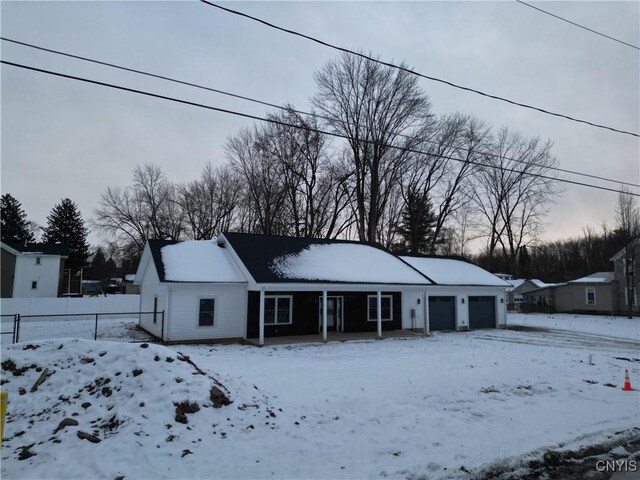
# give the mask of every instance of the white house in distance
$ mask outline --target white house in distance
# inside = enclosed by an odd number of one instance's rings
[[[505,325],[506,309],[505,290],[510,285],[478,267],[461,259],[445,258],[399,257],[378,246],[360,242],[232,233],[224,233],[217,240],[205,241],[171,242],[150,240],[144,250],[134,282],[141,287],[141,311],[153,313],[141,315],[140,325],[155,336],[170,342],[234,339],[255,339],[262,345],[265,337],[318,334],[326,340],[328,332],[375,332],[381,337],[383,331],[404,329],[422,331],[494,328]]]
[[[68,250],[65,246],[59,245],[31,244],[21,244],[13,242],[0,242],[1,252],[1,298],[53,297],[57,297],[61,291],[64,268],[64,261],[68,256]]]

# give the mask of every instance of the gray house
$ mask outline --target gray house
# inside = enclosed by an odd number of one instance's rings
[[[636,313],[640,312],[638,301],[638,290],[640,290],[640,239],[636,239],[630,246],[617,252],[610,260],[614,263],[614,275],[617,286],[617,304],[620,313],[628,312],[629,285],[631,287],[632,293],[632,312]],[[627,268],[628,259],[632,260],[629,264],[629,268]],[[628,251],[627,248],[633,248],[632,252]]]
[[[613,272],[598,272],[590,275],[563,283],[530,290],[523,294],[525,303],[536,309],[559,312],[594,313],[614,314],[618,312],[617,291],[617,284]]]

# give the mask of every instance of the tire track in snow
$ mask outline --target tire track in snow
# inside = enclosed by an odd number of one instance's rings
[[[616,337],[564,330],[543,328],[535,328],[535,330],[524,331],[520,330],[508,330],[500,332],[476,332],[475,338],[488,341],[496,341],[508,343],[524,344],[562,348],[569,348],[589,350],[614,351],[633,353],[637,355],[640,353],[640,342]]]

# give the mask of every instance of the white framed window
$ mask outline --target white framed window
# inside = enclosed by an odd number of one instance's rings
[[[623,287],[624,293],[624,306],[628,306],[628,289],[625,287]],[[633,290],[633,301],[632,305],[636,306],[638,305],[637,300],[637,290],[635,287]]]
[[[199,298],[199,307],[198,326],[203,327],[207,327],[214,326],[215,312],[215,298]]]
[[[596,305],[596,295],[595,288],[593,287],[586,287],[586,304],[589,305]]]
[[[41,257],[36,257],[35,259],[35,263],[36,265],[40,265],[41,263]]]
[[[36,281],[32,281],[31,284],[31,288],[32,290],[36,290],[38,287],[38,282]]]
[[[264,321],[265,325],[277,325],[292,324],[292,309],[293,297],[290,295],[270,295],[265,297],[264,302]]]
[[[381,295],[381,321],[393,321],[393,299],[392,295]],[[367,300],[368,321],[377,322],[377,295],[368,295]]]

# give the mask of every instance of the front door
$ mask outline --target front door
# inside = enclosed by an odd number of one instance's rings
[[[334,329],[337,331],[343,331],[343,297],[335,296],[327,296],[327,329]],[[322,330],[322,322],[323,310],[322,312],[323,302],[322,297],[319,298],[319,329]]]

